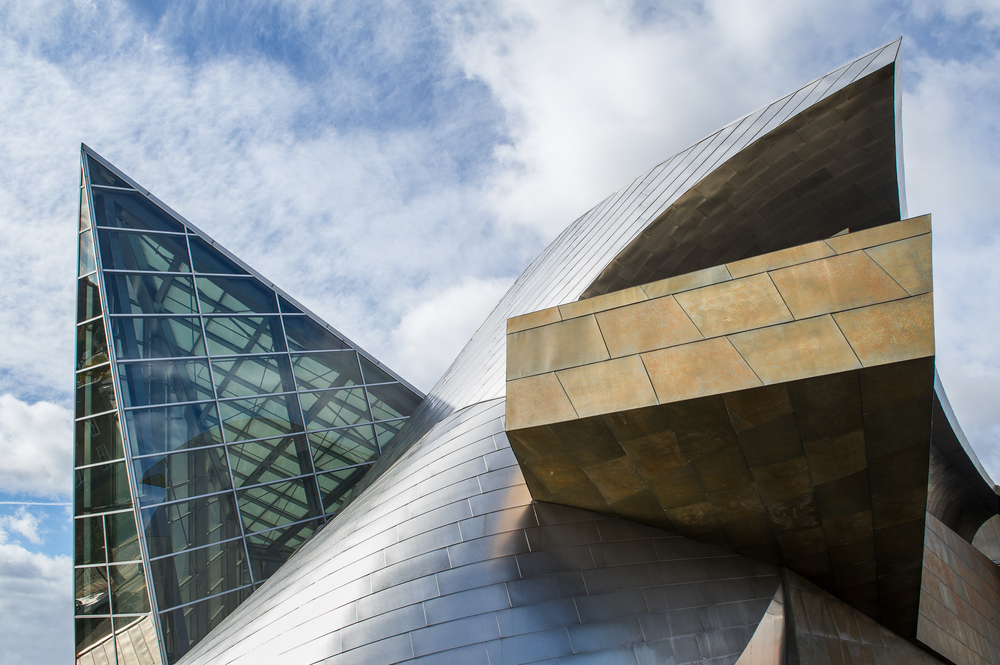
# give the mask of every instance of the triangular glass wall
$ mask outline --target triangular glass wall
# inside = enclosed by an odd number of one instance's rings
[[[346,497],[423,398],[422,394],[311,314],[84,146],[80,217],[76,533],[77,663],[122,662],[123,654],[142,652],[137,663],[175,662],[283,564],[298,547],[337,512]]]

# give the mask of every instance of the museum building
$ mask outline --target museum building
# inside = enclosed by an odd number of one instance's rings
[[[898,39],[732,123],[631,181],[570,225],[529,265],[427,396],[83,145],[80,197],[74,524],[77,665],[137,665],[287,663],[623,664],[1000,663],[1000,497],[957,424],[935,369],[931,217],[908,216],[903,185]]]

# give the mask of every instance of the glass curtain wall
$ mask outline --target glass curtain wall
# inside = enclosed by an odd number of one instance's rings
[[[115,480],[100,481],[86,464],[78,472],[78,505],[99,487],[105,493],[89,502],[127,513],[146,554],[131,565],[146,566],[166,660],[177,660],[282,565],[291,554],[340,509],[347,495],[390,442],[423,397],[313,317],[305,313],[194,230],[126,183],[125,179],[85,152],[90,179],[81,208],[81,274],[87,274],[95,294],[103,290],[108,311],[101,317],[99,297],[88,312],[81,278],[78,387],[78,406],[102,419],[100,426],[125,429],[113,442],[102,441]],[[92,201],[92,217],[83,228],[88,190]],[[86,624],[83,634],[97,634],[97,624]],[[84,441],[78,422],[77,447]],[[96,577],[86,589],[101,587]],[[131,484],[124,469],[130,464]]]

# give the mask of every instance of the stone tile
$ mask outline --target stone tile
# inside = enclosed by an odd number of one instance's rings
[[[583,417],[633,409],[657,404],[656,396],[639,355],[604,362],[583,366],[557,372],[558,377],[578,414]]]
[[[742,277],[819,259],[835,255],[831,247],[822,241],[818,241],[734,262],[727,264],[727,268],[734,279],[738,279]]]
[[[649,478],[660,476],[677,467],[687,464],[687,459],[681,450],[676,436],[672,431],[667,430],[660,433],[620,442],[621,446],[632,460],[640,474]]]
[[[907,293],[881,268],[865,252],[855,252],[773,271],[770,275],[786,304],[797,320],[831,312],[840,311],[906,297]]]
[[[597,313],[597,319],[609,351],[613,358],[659,349],[702,339],[702,335],[673,297],[669,296]]]
[[[730,417],[737,432],[752,429],[787,415],[794,413],[788,388],[784,385],[773,386],[730,393],[723,397]]]
[[[564,452],[559,452],[536,460],[529,461],[526,465],[538,480],[552,493],[556,494],[576,488],[591,485],[589,477],[581,470],[575,460]]]
[[[627,455],[619,458],[585,468],[584,471],[606,499],[609,504],[617,502],[647,489],[646,484]]]
[[[860,363],[831,316],[828,315],[732,335],[728,338],[765,385],[860,368]]]
[[[646,293],[637,286],[558,306],[558,311],[564,321],[570,319],[639,302],[647,299]]]
[[[867,468],[865,433],[862,429],[844,435],[802,444],[808,461],[811,478],[814,485],[818,485],[846,477]]]
[[[506,429],[515,430],[543,424],[574,419],[579,417],[554,373],[548,373],[507,382],[506,387],[507,396],[506,407]]]
[[[789,321],[793,318],[767,274],[762,274],[705,287],[677,295],[676,299],[705,337],[713,337]]]
[[[593,316],[586,316],[507,335],[507,379],[510,380],[609,359],[606,347],[596,320]]]
[[[932,266],[931,233],[883,245],[864,250],[875,261],[901,286],[912,296],[933,291]]]
[[[826,243],[838,253],[845,253],[931,232],[931,215],[925,215],[862,231],[827,239]]]
[[[835,320],[864,366],[869,366],[901,361],[934,355],[933,294],[925,294],[900,301],[872,306],[833,315]]]
[[[655,479],[647,479],[647,483],[653,491],[661,505],[666,509],[678,508],[683,506],[700,503],[707,503],[707,495],[695,470],[688,464],[672,469]]]
[[[760,381],[743,358],[726,338],[721,337],[642,354],[641,358],[648,372],[658,399],[661,404],[762,386]]]
[[[732,278],[725,264],[689,273],[642,285],[641,287],[650,298],[656,298],[731,280]]]
[[[509,334],[525,330],[560,321],[561,319],[558,308],[550,308],[510,318],[507,321],[507,333]]]

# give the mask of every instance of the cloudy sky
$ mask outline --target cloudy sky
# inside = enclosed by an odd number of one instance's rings
[[[903,36],[904,141],[910,214],[933,213],[938,367],[954,407],[986,468],[1000,478],[1000,347],[994,338],[1000,327],[1000,214],[1000,4],[995,0],[873,2],[869,0],[626,1],[468,2],[182,2],[93,0],[8,0],[0,5],[0,256],[3,349],[0,362],[0,657],[4,665],[66,663],[72,648],[71,617],[70,457],[76,208],[80,145],[83,141],[421,389],[428,390],[514,279],[557,232],[628,180],[725,124],[876,46]]]

